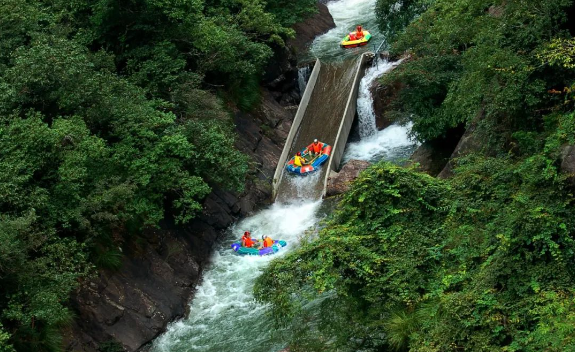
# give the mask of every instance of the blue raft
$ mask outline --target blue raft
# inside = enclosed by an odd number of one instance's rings
[[[241,255],[257,255],[261,256],[266,255],[271,255],[277,253],[279,249],[286,246],[288,242],[281,240],[275,240],[273,245],[270,247],[262,248],[262,249],[243,247],[240,242],[236,242],[231,245],[231,248],[237,253]]]
[[[327,161],[331,153],[332,147],[324,142],[323,144],[322,151],[322,155],[314,159],[311,164],[305,165],[301,167],[294,165],[294,160],[295,156],[291,158],[288,162],[286,166],[286,170],[292,173],[300,175],[305,175],[313,172],[318,170],[319,166]],[[304,158],[309,157],[308,151],[311,147],[311,143],[308,147],[302,149],[301,153]]]

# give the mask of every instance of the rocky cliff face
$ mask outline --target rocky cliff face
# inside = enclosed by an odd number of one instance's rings
[[[160,229],[148,229],[123,250],[126,255],[119,271],[99,271],[95,277],[84,280],[71,301],[76,314],[75,323],[66,332],[67,350],[77,352],[97,352],[136,351],[144,349],[149,342],[165,330],[168,323],[186,314],[187,306],[219,235],[236,219],[248,214],[271,199],[271,181],[300,98],[297,86],[297,62],[292,49],[278,50],[265,75],[261,106],[250,113],[236,111],[234,117],[238,137],[236,147],[252,157],[245,193],[237,194],[215,188],[205,200],[203,214],[188,226],[176,226],[168,220],[161,224]],[[296,25],[297,43],[304,43],[333,27],[333,21],[325,5],[319,5],[320,13],[303,25]]]
[[[293,26],[293,28],[296,32],[296,38],[289,41],[289,46],[293,47],[298,52],[304,51],[308,45],[312,42],[315,37],[326,32],[335,27],[334,21],[326,5],[327,1],[320,1],[318,4],[318,11],[315,15],[304,21]]]

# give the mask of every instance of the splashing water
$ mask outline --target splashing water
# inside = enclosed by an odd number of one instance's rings
[[[350,160],[364,160],[374,163],[383,160],[394,162],[399,162],[409,158],[416,148],[419,145],[411,139],[409,133],[413,124],[409,124],[405,126],[392,125],[380,131],[377,131],[374,135],[364,138],[357,142],[348,144],[343,157],[343,164]]]
[[[358,56],[367,51],[375,51],[374,46],[379,46],[384,38],[380,33],[377,24],[375,9],[376,0],[339,0],[327,2],[327,6],[334,20],[336,27],[324,34],[316,38],[312,44],[308,53],[304,53],[302,60],[310,60],[314,58],[319,58],[323,61],[341,61]],[[354,30],[357,25],[362,25],[363,28],[371,33],[372,39],[366,46],[348,49],[344,49],[340,47],[341,40],[350,32]]]
[[[376,134],[377,130],[375,113],[373,109],[373,105],[374,101],[370,89],[374,81],[385,73],[399,64],[399,62],[389,62],[385,60],[374,59],[372,66],[366,70],[365,74],[360,83],[357,102],[357,110],[359,122],[359,133],[361,138],[366,138]]]
[[[202,283],[198,286],[194,299],[191,304],[188,318],[170,324],[167,332],[155,341],[152,348],[152,352],[234,352],[239,351],[262,352],[277,351],[285,347],[288,332],[271,328],[273,324],[264,313],[268,307],[255,302],[252,292],[255,280],[272,259],[284,255],[296,245],[306,230],[316,225],[322,216],[319,211],[321,201],[307,201],[295,200],[289,204],[281,204],[277,203],[255,215],[238,222],[228,230],[226,238],[212,258],[212,265],[205,270]],[[286,240],[288,245],[273,256],[260,257],[236,255],[229,247],[247,230],[251,231],[252,237],[260,239],[262,235],[269,235],[274,239]]]
[[[313,196],[316,192],[310,192],[320,180],[322,174],[316,171],[310,174],[303,176],[287,174],[283,176],[287,178],[290,185],[296,191],[295,193],[298,199],[305,199],[314,200]]]
[[[417,143],[410,138],[410,133],[412,124],[408,124],[404,126],[394,124],[380,131],[376,129],[376,117],[373,108],[373,99],[370,88],[375,80],[385,73],[401,63],[401,61],[393,62],[377,58],[371,67],[367,69],[365,74],[360,83],[357,106],[360,138],[359,142],[349,143],[346,147],[343,158],[343,163],[352,160],[365,160],[373,163],[383,160],[398,162],[409,158],[418,145]]]

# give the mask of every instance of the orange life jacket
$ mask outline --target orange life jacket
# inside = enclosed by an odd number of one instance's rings
[[[263,246],[264,247],[270,247],[272,246],[274,242],[271,238],[267,237],[264,239]]]
[[[316,144],[317,143],[312,143],[310,147],[310,151],[311,151],[316,154],[321,152],[323,148],[323,143],[319,142]]]

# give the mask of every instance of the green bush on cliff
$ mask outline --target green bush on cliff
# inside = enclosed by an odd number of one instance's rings
[[[258,280],[255,291],[258,299],[271,303],[279,321],[293,326],[298,332],[294,347],[304,341],[307,348],[316,344],[316,350],[367,351],[391,346],[399,350],[422,351],[488,351],[501,350],[512,351],[567,350],[575,345],[571,324],[574,318],[571,310],[575,296],[573,271],[575,247],[573,232],[575,215],[572,196],[562,188],[563,179],[542,155],[520,161],[473,156],[461,161],[455,177],[446,182],[388,164],[377,165],[364,172],[345,196],[336,213],[316,239],[282,259],[274,262]]]
[[[393,117],[404,120],[411,119],[414,123],[413,132],[420,140],[427,140],[444,136],[450,129],[478,119],[482,120],[480,124],[494,136],[507,134],[515,129],[538,129],[542,113],[548,112],[559,103],[558,96],[547,93],[549,89],[568,87],[575,78],[572,71],[541,64],[541,53],[550,41],[569,35],[563,27],[566,22],[566,9],[572,2],[568,0],[518,2],[461,0],[455,1],[436,0],[424,13],[411,23],[392,45],[392,51],[396,54],[409,53],[410,58],[396,70],[385,76],[385,83],[401,82],[403,86],[389,113]]]

